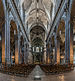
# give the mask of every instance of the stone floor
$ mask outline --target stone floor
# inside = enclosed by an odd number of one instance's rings
[[[45,75],[45,74],[41,69],[39,66],[36,66],[35,68],[30,74],[27,78],[14,76],[8,75],[1,73],[0,74],[0,81],[75,81],[75,68],[73,71],[66,73],[54,75]],[[34,78],[38,78],[40,80],[34,80]]]

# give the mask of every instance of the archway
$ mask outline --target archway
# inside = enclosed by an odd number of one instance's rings
[[[11,19],[10,26],[11,26],[10,29],[10,55],[11,63],[14,64],[12,63],[18,64],[18,35],[16,23],[12,20]]]
[[[32,51],[33,59],[33,63],[43,63],[43,62],[44,58],[43,60],[44,56],[44,51],[45,37],[45,30],[42,28],[44,27],[36,26],[32,28],[30,32],[30,39]]]
[[[57,45],[59,45],[57,49],[57,56],[58,56],[57,58],[58,58],[59,61],[60,61],[60,64],[65,64],[65,21],[63,20],[61,20],[58,27],[58,30],[57,30]],[[59,50],[59,51],[58,50]],[[59,55],[59,56],[58,55]],[[59,58],[58,57],[59,57]]]
[[[32,48],[33,52],[32,50],[33,57],[34,61],[33,59],[34,63],[38,62],[41,63],[43,62],[43,58],[44,52],[43,51],[44,45],[43,41],[39,38],[38,37],[36,38],[32,41]]]
[[[5,20],[4,7],[2,0],[0,0],[0,63],[5,63]]]

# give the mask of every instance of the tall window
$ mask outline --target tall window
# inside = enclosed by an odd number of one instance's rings
[[[36,52],[39,52],[39,47],[36,47]]]
[[[41,48],[41,53],[42,51],[42,46]]]
[[[33,53],[35,51],[33,46]]]

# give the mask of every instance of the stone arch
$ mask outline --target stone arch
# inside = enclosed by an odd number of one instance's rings
[[[0,0],[0,63],[3,63],[4,65],[5,61],[5,8],[3,0]]]
[[[38,25],[36,25],[33,27],[32,28],[30,31],[30,39],[32,50],[31,52],[33,57],[33,63],[37,63],[38,60],[38,63],[43,63],[44,57],[44,52],[45,38],[45,32],[44,28]],[[37,48],[39,51],[37,53]],[[33,49],[35,49],[34,53],[33,50]],[[42,48],[42,52],[41,50]]]
[[[18,33],[17,26],[15,22],[16,21],[11,20],[10,23],[10,55],[11,63],[19,64],[18,63]]]
[[[42,26],[36,25],[34,27],[32,27],[32,29],[30,29],[30,37],[32,32],[33,33],[34,30],[35,33],[34,33],[37,36],[37,35],[42,35],[43,36],[43,40],[42,40],[44,42],[45,39],[45,31],[44,28]],[[34,37],[35,39],[36,37]],[[42,38],[41,39],[42,39]],[[33,40],[33,39],[32,40]]]
[[[15,24],[18,32],[19,27],[18,23],[14,16],[11,14],[13,16],[9,17],[9,23],[14,22],[12,23],[16,23]],[[11,25],[10,23],[10,27],[11,29]]]
[[[46,34],[47,34],[47,30],[45,26],[43,24],[39,23],[38,22],[38,26],[43,28],[44,29]],[[37,26],[37,23],[33,23],[30,27],[29,30],[29,34],[31,30],[31,29]]]
[[[34,64],[38,62],[39,63],[43,63],[44,57],[44,45],[42,39],[41,39],[38,37],[37,37],[33,40],[32,45],[32,52],[33,62]],[[39,40],[38,44],[37,41],[37,40]],[[34,52],[33,50],[34,48]]]
[[[59,56],[57,56],[61,58],[57,60],[61,61],[60,62],[60,64],[64,64],[65,62],[65,50],[66,52],[65,47],[65,40],[66,42],[65,34],[66,36],[65,29],[65,23],[64,19],[61,19],[58,26],[57,33],[57,39],[59,47],[58,49],[61,50],[56,53],[59,53]]]

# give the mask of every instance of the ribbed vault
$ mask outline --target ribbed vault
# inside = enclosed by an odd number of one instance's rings
[[[38,26],[36,26],[32,28],[30,32],[30,38],[32,46],[33,44],[37,45],[44,44],[45,38],[45,31],[42,27]],[[40,42],[39,43],[39,41],[40,41]]]
[[[41,22],[46,28],[47,31],[47,27],[48,25],[51,21],[52,12],[53,8],[53,3],[54,5],[55,0],[21,0],[21,4],[23,8],[23,10],[25,14],[25,23],[29,24],[28,25],[28,27],[32,27],[30,26],[34,23],[32,22],[36,23],[40,23]]]

